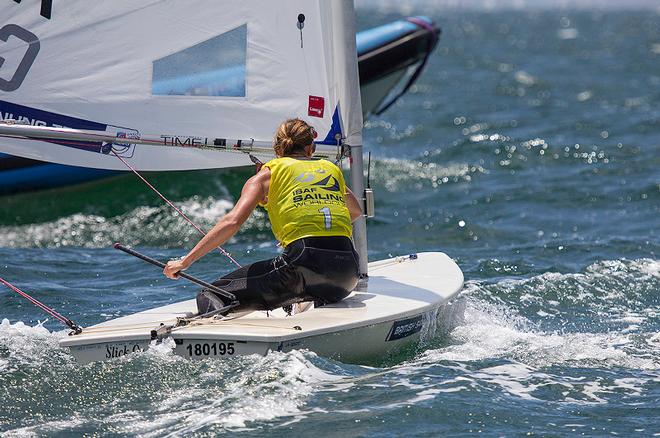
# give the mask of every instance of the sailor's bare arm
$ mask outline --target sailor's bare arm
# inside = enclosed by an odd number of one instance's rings
[[[264,167],[260,172],[249,179],[243,187],[240,198],[231,211],[221,218],[218,222],[183,259],[168,262],[163,272],[168,278],[176,279],[179,271],[186,269],[197,260],[215,248],[223,244],[237,232],[253,211],[258,204],[266,199],[270,176],[270,170]]]

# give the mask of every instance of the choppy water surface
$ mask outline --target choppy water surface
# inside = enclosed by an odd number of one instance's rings
[[[423,10],[437,19],[444,30],[441,44],[414,90],[386,114],[367,123],[364,143],[374,155],[371,177],[377,193],[378,217],[369,223],[370,259],[427,250],[442,250],[455,258],[465,273],[465,319],[417,348],[369,367],[339,363],[304,352],[193,363],[172,355],[168,344],[118,361],[78,366],[56,342],[67,333],[9,290],[0,290],[0,429],[7,437],[81,434],[157,436],[230,432],[248,435],[421,436],[482,433],[489,436],[537,435],[651,436],[660,434],[660,239],[660,16],[654,12],[511,12],[477,13]],[[0,274],[84,325],[191,297],[195,288],[163,279],[157,271],[109,248],[113,241],[134,245],[159,258],[177,256],[194,243],[197,235],[130,176],[77,188],[4,198],[0,221]],[[247,171],[152,175],[153,181],[201,225],[208,227],[232,205]],[[227,247],[242,263],[276,254],[264,214],[257,214]],[[192,272],[209,279],[232,268],[218,253],[199,261]],[[363,8],[360,24],[364,29],[399,17]]]

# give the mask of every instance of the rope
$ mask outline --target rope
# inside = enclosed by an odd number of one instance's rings
[[[245,322],[239,319],[235,319],[230,323],[233,325],[251,327],[277,329],[291,330],[298,331],[298,330],[292,327],[262,324]],[[193,326],[212,325],[220,324],[227,325],[229,321],[220,319],[218,320],[212,319],[211,321],[207,321],[201,320],[191,322],[187,325],[172,328],[174,330],[180,330],[189,327]]]
[[[205,237],[206,233],[191,220],[178,208],[162,194],[151,184],[132,166],[112,149],[112,153],[125,165],[148,186],[152,190],[164,201],[180,215],[189,223],[201,234]],[[229,253],[219,246],[217,249],[239,268],[242,267]]]
[[[116,332],[137,330],[146,329],[152,329],[162,323],[167,321],[159,320],[160,321],[147,322],[139,324],[124,324],[115,326],[105,327],[89,327],[84,330],[85,334],[104,333],[109,333]]]
[[[197,326],[227,325],[231,320],[231,325],[239,326],[263,328],[291,330],[298,331],[292,327],[251,323],[237,319],[226,320],[224,319],[215,319],[210,317],[202,319],[190,321],[184,325],[172,327],[172,331],[178,331],[190,327]],[[126,324],[103,327],[93,327],[85,329],[85,334],[96,334],[121,332],[151,328],[159,324],[167,321],[160,320],[141,323],[131,324]]]
[[[11,284],[2,278],[0,278],[0,282],[6,286],[13,291],[24,297],[34,305],[38,307],[51,316],[55,318],[66,325],[77,333],[83,330],[75,323],[39,301],[35,299],[15,286]]]

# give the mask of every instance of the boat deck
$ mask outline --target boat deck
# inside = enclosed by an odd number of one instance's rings
[[[348,297],[341,302],[307,310],[288,317],[281,309],[270,312],[252,312],[237,318],[221,319],[208,318],[194,322],[187,326],[173,328],[171,335],[174,339],[181,338],[210,339],[227,338],[239,341],[275,342],[332,332],[343,331],[393,320],[400,320],[438,306],[453,297],[462,287],[464,277],[457,265],[443,253],[422,253],[415,257],[402,257],[371,263],[369,281],[362,284]],[[84,329],[83,333],[62,339],[61,345],[67,347],[112,342],[148,339],[152,330],[156,329],[162,324],[173,325],[178,317],[190,317],[196,310],[195,300],[188,300],[112,320]]]

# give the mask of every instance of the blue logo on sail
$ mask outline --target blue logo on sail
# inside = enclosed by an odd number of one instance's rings
[[[134,129],[105,124],[41,110],[0,100],[0,120],[12,120],[33,126],[39,126],[61,128],[68,128],[101,131],[105,134],[109,133],[119,138],[139,138],[139,132]],[[64,140],[51,139],[46,141],[68,147],[104,154],[108,154],[112,151],[123,157],[128,158],[132,157],[134,152],[134,145],[128,142],[107,143],[103,142]]]

